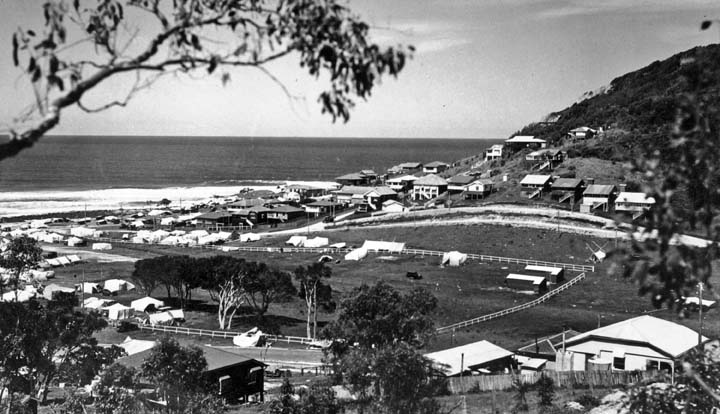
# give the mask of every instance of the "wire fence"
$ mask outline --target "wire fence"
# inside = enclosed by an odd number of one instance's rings
[[[193,336],[201,336],[213,338],[232,338],[241,335],[241,332],[229,331],[220,331],[200,329],[175,326],[165,326],[159,325],[153,326],[140,324],[139,329],[144,330],[176,334],[181,334]],[[315,339],[303,337],[263,334],[267,340],[277,343],[292,343],[306,345],[311,345],[316,343]]]

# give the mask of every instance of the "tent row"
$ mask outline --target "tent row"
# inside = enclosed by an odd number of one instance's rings
[[[108,299],[93,297],[84,300],[83,305],[85,309],[92,309],[100,311],[110,320],[116,321],[136,317],[143,323],[153,326],[158,325],[170,325],[185,318],[183,310],[179,309],[164,309],[164,302],[150,297],[145,297],[131,302],[130,307]],[[162,308],[162,311],[156,311]]]
[[[55,267],[65,266],[80,262],[83,260],[77,255],[70,255],[66,256],[61,256],[59,257],[46,259],[45,262],[48,266]]]

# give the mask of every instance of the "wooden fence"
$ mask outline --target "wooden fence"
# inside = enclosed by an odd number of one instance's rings
[[[582,280],[586,277],[586,273],[582,273],[577,276],[566,283],[531,301],[514,307],[505,309],[500,311],[457,323],[439,328],[435,331],[439,334],[451,332],[451,331],[494,319],[514,313],[531,308],[540,304],[568,289]]]
[[[181,334],[195,336],[201,336],[213,338],[232,338],[242,334],[241,332],[227,331],[218,331],[201,329],[172,326],[152,326],[139,324],[139,329],[144,330],[177,334]],[[309,345],[315,342],[315,340],[311,338],[291,336],[272,335],[264,334],[265,337],[269,340],[276,343],[294,343],[298,344]]]
[[[464,393],[470,391],[500,391],[512,389],[513,380],[517,378],[527,384],[535,384],[543,373],[553,380],[556,387],[561,388],[571,388],[580,386],[601,387],[609,387],[640,382],[656,378],[661,374],[656,371],[545,371],[542,373],[489,375],[477,376],[455,377],[448,378],[450,391],[454,394]]]

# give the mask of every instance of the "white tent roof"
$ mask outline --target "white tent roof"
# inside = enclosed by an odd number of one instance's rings
[[[131,302],[131,307],[135,310],[143,313],[148,306],[153,305],[158,308],[164,305],[163,301],[155,299],[147,296],[142,298],[135,300]]]
[[[320,247],[327,246],[329,243],[329,239],[324,237],[316,237],[311,239],[307,239],[304,243],[304,247]]]
[[[157,345],[157,341],[139,340],[128,337],[118,346],[124,349],[128,356],[136,354],[142,352],[146,350],[151,349]]]
[[[447,376],[457,375],[461,373],[461,362],[464,362],[464,370],[513,355],[513,353],[487,341],[483,340],[465,345],[431,353],[424,356],[440,364],[447,365],[448,367],[445,372]]]
[[[673,357],[677,357],[698,345],[698,333],[688,327],[648,315],[643,315],[590,331],[571,338],[566,342],[567,346],[582,342],[592,338],[603,338],[610,341],[614,340],[647,344]],[[702,337],[703,342],[709,339]]]
[[[151,325],[164,324],[170,324],[174,319],[172,315],[168,312],[163,312],[159,313],[149,314],[149,320]]]
[[[260,235],[253,233],[245,233],[240,235],[240,241],[243,242],[259,241],[260,239]]]
[[[302,246],[306,239],[308,238],[305,236],[291,236],[285,243],[285,244],[289,244],[294,246],[297,247]]]
[[[363,248],[368,251],[382,251],[395,252],[400,253],[405,247],[405,243],[394,242],[378,241],[365,241],[362,247]]]
[[[620,192],[616,200],[616,203],[621,203],[625,202],[630,203],[645,204],[650,205],[655,204],[655,199],[652,197],[648,197],[645,193],[639,192]]]
[[[357,261],[362,259],[367,256],[368,251],[364,247],[360,247],[362,248],[355,249],[347,253],[344,257],[345,260],[353,260]]]
[[[467,259],[468,255],[457,251],[452,251],[444,253],[441,264],[443,265],[458,266],[464,263]]]

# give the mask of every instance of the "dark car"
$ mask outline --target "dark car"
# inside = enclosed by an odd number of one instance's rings
[[[335,217],[333,216],[326,216],[323,220],[324,223],[333,223],[335,221]]]
[[[419,273],[415,272],[407,272],[406,275],[407,278],[409,278],[417,280],[422,279],[422,277]]]

